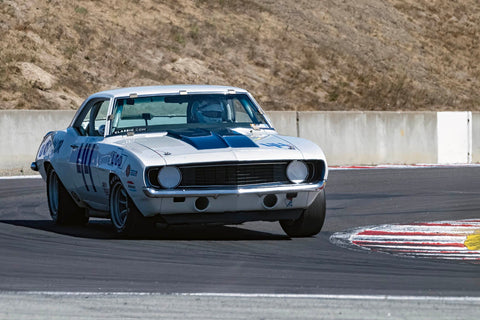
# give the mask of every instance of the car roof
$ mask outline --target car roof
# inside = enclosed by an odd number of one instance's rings
[[[114,89],[98,92],[90,96],[89,98],[104,97],[118,98],[119,97],[128,97],[135,94],[139,96],[162,94],[173,94],[182,92],[191,93],[221,93],[225,94],[234,91],[237,93],[247,93],[247,91],[243,89],[229,86],[201,85],[167,85],[163,86],[153,86],[131,87]]]

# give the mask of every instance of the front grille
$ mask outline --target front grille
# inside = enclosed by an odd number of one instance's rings
[[[186,187],[191,186],[210,186],[212,185],[225,186],[261,184],[276,182],[284,183],[288,182],[285,172],[288,162],[280,162],[278,163],[237,164],[215,165],[204,166],[182,167],[180,168],[183,178],[180,186]]]
[[[249,162],[243,163],[239,162],[231,163],[219,163],[197,164],[178,166],[182,174],[182,181],[178,187],[185,188],[189,188],[211,186],[235,186],[278,183],[283,184],[290,183],[286,175],[286,169],[289,161],[275,161],[273,162]],[[323,178],[324,172],[324,165],[323,161],[306,161],[310,172],[307,182],[319,181]],[[155,167],[147,170],[147,178],[151,185],[155,187],[160,187],[157,176],[161,167]]]

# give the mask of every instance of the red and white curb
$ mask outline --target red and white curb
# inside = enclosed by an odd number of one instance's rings
[[[330,237],[330,241],[335,244],[344,247],[352,249],[362,249],[374,252],[388,253],[398,256],[423,258],[470,261],[480,263],[480,219],[468,219],[470,220],[426,222],[407,224],[401,224],[370,226],[335,233]]]

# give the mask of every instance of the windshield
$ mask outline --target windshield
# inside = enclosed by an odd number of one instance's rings
[[[158,132],[184,128],[198,128],[249,127],[254,124],[268,128],[266,120],[246,94],[196,94],[194,95],[177,95],[155,96],[132,98],[121,98],[116,100],[111,119],[111,135],[124,134],[128,132]]]

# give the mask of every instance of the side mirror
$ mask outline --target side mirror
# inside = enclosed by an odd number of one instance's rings
[[[98,130],[99,135],[104,136],[105,132],[105,125],[101,125]]]

